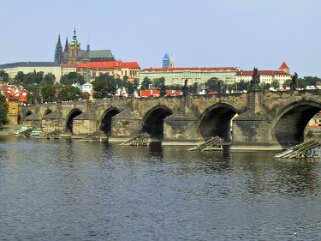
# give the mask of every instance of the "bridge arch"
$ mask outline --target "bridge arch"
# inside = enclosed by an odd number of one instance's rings
[[[226,141],[231,141],[231,120],[235,115],[240,113],[236,108],[228,104],[224,103],[218,103],[207,108],[202,115],[198,124],[198,132],[205,140],[215,136],[218,136],[222,138]]]
[[[107,136],[110,136],[111,132],[112,117],[120,113],[120,110],[118,108],[114,107],[109,107],[103,114],[100,122],[100,126],[99,129],[104,132]]]
[[[159,106],[155,106],[148,111],[145,115],[143,119],[143,123],[142,132],[146,132],[150,135],[153,140],[157,140],[161,141],[163,139],[164,119],[168,116],[173,114],[172,110],[166,106],[162,105],[157,105]]]
[[[304,101],[294,102],[282,109],[276,116],[277,116],[273,121],[271,127],[272,135],[278,142],[280,144],[285,147],[298,144],[304,141],[304,130],[306,126],[313,116],[318,113],[321,109],[321,101],[320,103],[313,101],[302,100]]]
[[[74,118],[82,113],[83,113],[80,109],[76,108],[75,108],[71,110],[68,115],[66,119],[66,131],[71,132],[69,133],[73,133],[73,120]]]
[[[44,113],[43,117],[53,112],[52,111],[51,109],[46,109],[46,111]]]
[[[34,113],[30,110],[28,110],[25,114],[25,118],[33,114]]]

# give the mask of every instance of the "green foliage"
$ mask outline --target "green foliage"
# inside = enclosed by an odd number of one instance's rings
[[[21,71],[19,71],[15,77],[14,79],[19,82],[24,82],[25,78],[25,74]]]
[[[64,86],[60,91],[60,100],[65,101],[73,100],[77,100],[80,96],[81,94],[79,88],[71,86]]]
[[[60,83],[64,85],[71,85],[75,83],[77,83],[81,85],[83,85],[85,82],[84,77],[81,75],[75,72],[70,72],[70,73],[63,75],[60,80]]]
[[[107,74],[100,74],[95,80],[93,83],[93,88],[95,92],[94,95],[95,98],[102,98],[113,95],[115,94],[117,87],[117,83],[120,82],[113,77],[114,76],[110,76]]]
[[[223,85],[223,81],[218,79],[219,78],[214,77],[212,78],[211,78],[207,81],[205,85],[206,85],[207,92],[208,91],[219,91],[221,90]]]
[[[197,95],[198,93],[198,83],[196,82],[191,86],[189,88],[189,93],[191,93],[193,95]]]
[[[34,72],[29,73],[25,75],[25,77],[24,82],[27,83],[34,83],[39,84],[43,81],[44,73],[45,72],[38,72],[34,71]]]
[[[36,71],[25,74],[21,71],[19,71],[15,77],[14,79],[16,83],[21,84],[40,84],[43,82],[45,82],[49,84],[53,84],[55,80],[55,76],[51,73],[44,75],[44,72],[40,71],[41,72],[36,72]]]
[[[298,79],[297,88],[306,88],[308,86],[315,86],[319,84],[321,84],[321,79],[318,77],[306,76],[306,77]],[[292,80],[290,79],[288,80],[286,80],[283,85],[285,87],[290,87],[291,83]]]
[[[24,89],[28,90],[27,102],[33,104],[37,103],[41,103],[40,86],[41,85],[33,84],[23,84]]]
[[[2,80],[4,82],[8,82],[9,78],[8,72],[7,74],[4,70],[0,70],[0,80]]]
[[[249,91],[250,89],[250,83],[248,82],[243,81],[245,80],[241,80],[241,81],[237,83],[237,89],[238,91],[242,91],[244,90]]]
[[[153,86],[154,84],[155,89],[161,89],[163,85],[164,87],[165,83],[165,78],[163,77],[156,79],[153,81]]]
[[[145,77],[143,81],[141,83],[141,90],[148,90],[149,89],[149,85],[153,83],[152,82],[148,77]]]
[[[1,93],[0,96],[0,126],[4,125],[8,123],[7,115],[8,111],[8,107],[7,105],[5,95],[4,97]]]
[[[41,86],[41,92],[42,100],[45,102],[51,102],[55,100],[56,98],[55,99],[56,90],[56,86],[45,83]]]
[[[44,74],[43,82],[47,83],[48,84],[53,84],[55,83],[55,79],[56,79],[55,75],[51,74],[53,73],[49,73],[45,75]]]
[[[290,79],[289,79],[285,81],[283,85],[283,87],[290,87],[291,85],[292,80]]]
[[[260,83],[259,88],[264,91],[268,91],[270,89],[271,85],[270,83]]]
[[[280,86],[280,82],[277,80],[273,80],[271,84],[271,85],[274,89],[278,89]]]

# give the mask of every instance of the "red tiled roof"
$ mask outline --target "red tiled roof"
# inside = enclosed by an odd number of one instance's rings
[[[209,67],[210,68],[204,67],[199,67],[201,68],[193,67],[191,68],[148,68],[143,70],[143,72],[167,72],[184,71],[236,71],[237,69],[238,68],[230,67],[219,67],[215,68]]]
[[[289,68],[285,62],[283,62],[279,69],[289,69]]]
[[[277,70],[259,70],[259,74],[262,75],[286,75],[290,76],[289,74],[283,71]],[[251,76],[253,75],[253,71],[242,71],[242,70],[238,72],[238,75],[241,76]]]
[[[101,69],[99,68],[105,69],[124,68],[136,69],[140,69],[140,67],[138,63],[136,62],[131,62],[113,61],[108,61],[106,62],[95,62],[81,63],[77,64],[76,68],[87,68],[87,67],[91,69]]]

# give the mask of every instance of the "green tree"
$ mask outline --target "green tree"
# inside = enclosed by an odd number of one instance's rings
[[[249,91],[250,87],[250,83],[248,82],[243,81],[245,80],[241,80],[241,81],[237,83],[237,90],[242,91]]]
[[[55,99],[56,90],[56,86],[45,83],[41,85],[41,95],[43,99],[44,102],[51,102],[55,100],[56,98]]]
[[[60,83],[64,85],[71,85],[75,83],[77,83],[81,85],[83,85],[85,82],[84,77],[80,74],[79,74],[76,72],[70,72],[70,73],[63,75],[60,80]]]
[[[93,83],[93,88],[95,92],[94,95],[95,98],[102,98],[113,95],[115,94],[117,87],[117,82],[114,77],[104,73],[101,73],[95,80]]]
[[[27,102],[30,104],[40,103],[41,101],[40,89],[40,85],[36,84],[27,84],[23,83],[23,85],[24,89],[28,90]]]
[[[149,85],[153,83],[152,82],[148,77],[145,77],[143,81],[141,83],[141,90],[148,90],[149,89]]]
[[[165,83],[165,78],[163,77],[156,79],[153,81],[153,86],[154,84],[155,89],[161,89],[163,85],[164,87]]]
[[[7,124],[8,122],[7,113],[8,115],[8,107],[7,105],[5,95],[4,97],[1,93],[0,96],[0,127]]]
[[[278,89],[280,86],[280,82],[277,80],[273,80],[271,84],[271,85],[274,89]]]
[[[264,91],[268,91],[270,89],[271,85],[270,83],[260,83],[259,88]]]
[[[60,89],[60,100],[65,101],[73,100],[77,100],[81,95],[79,88],[71,86],[65,86]]]
[[[21,71],[19,71],[14,78],[16,81],[21,82],[25,82],[25,76],[26,78],[25,74]]]
[[[4,70],[0,70],[0,80],[2,80],[4,82],[8,82],[9,78],[8,72],[7,74]]]
[[[220,91],[222,89],[223,85],[223,81],[218,79],[219,78],[213,77],[209,79],[206,83],[206,87],[207,91]]]
[[[55,75],[51,73],[47,73],[49,74],[44,75],[43,82],[50,84],[54,84],[55,83],[55,79],[56,79]]]
[[[190,85],[190,89],[189,92],[193,95],[197,95],[198,93],[198,82],[195,82],[191,87]]]

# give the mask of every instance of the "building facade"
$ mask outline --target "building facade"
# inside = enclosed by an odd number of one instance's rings
[[[127,76],[131,82],[139,73],[140,69],[140,65],[136,62],[132,62],[112,61],[108,61],[106,62],[96,62],[80,63],[76,65],[76,70],[77,72],[85,77],[88,69],[89,73],[91,82],[92,81],[98,76],[103,73],[106,74],[119,78],[123,78]]]
[[[214,77],[219,79],[223,81],[228,84],[232,84],[236,81],[236,77],[238,69],[233,67],[224,67],[220,68],[153,68],[145,69],[141,71],[138,77],[141,83],[146,77],[152,81],[160,78],[165,78],[165,85],[184,85],[185,80],[188,79],[188,85],[191,85],[195,83],[201,84],[205,84],[208,80]]]
[[[285,62],[283,62],[279,69],[280,70],[259,70],[260,80],[261,83],[267,83],[271,84],[273,81],[277,81],[280,83],[281,87],[286,81],[291,79],[292,77],[290,74],[290,70],[288,66],[287,66]],[[253,73],[253,71],[243,70],[239,70],[236,76],[236,82],[244,81],[247,82],[251,81]]]
[[[147,78],[153,81],[160,78],[165,78],[165,85],[184,85],[185,80],[188,79],[188,85],[191,85],[195,83],[201,84],[205,84],[208,80],[212,78],[216,78],[220,80],[229,85],[242,81],[248,82],[252,80],[253,71],[244,70],[234,67],[203,68],[171,68],[171,62],[173,66],[175,61],[171,58],[169,62],[169,68],[153,68],[145,69],[141,71],[138,77],[141,83],[145,78]],[[278,70],[259,70],[260,78],[261,83],[269,83],[271,84],[274,80],[279,81],[281,85],[287,80],[291,79],[292,77],[289,73],[289,68],[284,62]]]
[[[56,63],[52,62],[16,62],[18,63],[13,63],[0,65],[0,69],[5,71],[9,76],[9,78],[13,79],[17,74],[20,71],[26,74],[29,73],[36,71],[37,72],[43,72],[44,74],[45,75],[49,73],[54,74],[56,78],[56,82],[60,80],[62,74],[60,65]]]

